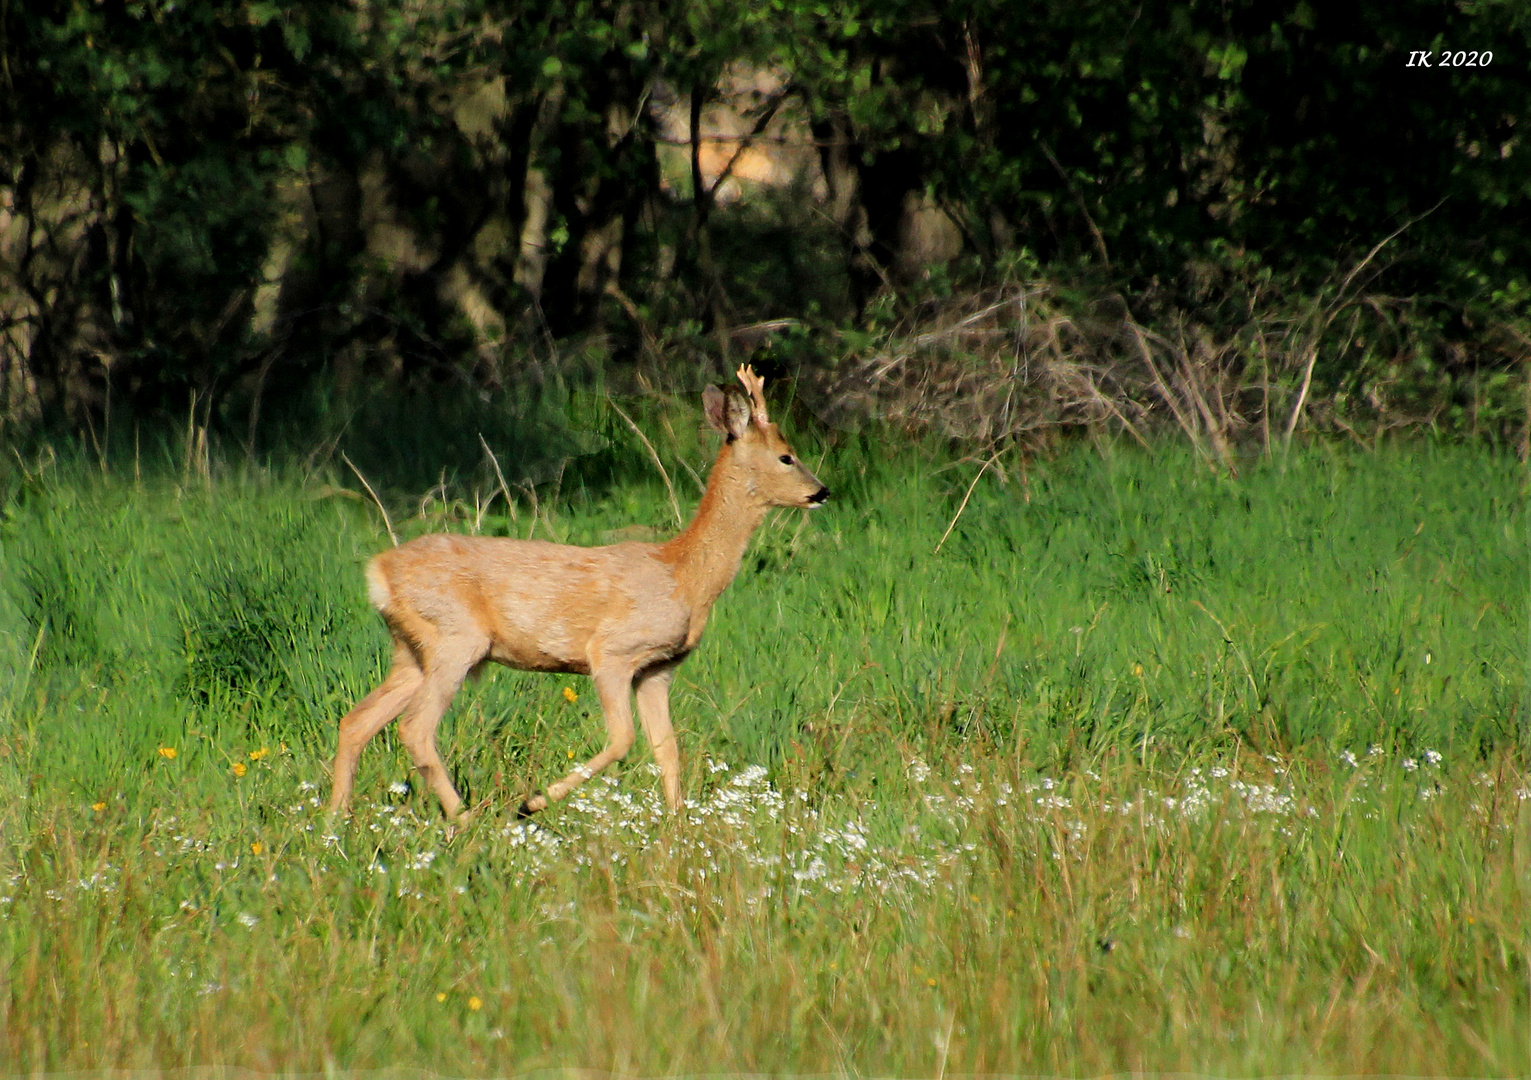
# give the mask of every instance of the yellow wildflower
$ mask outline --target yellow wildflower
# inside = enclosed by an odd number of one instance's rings
[[[578,694],[572,687],[566,686],[563,690],[563,695],[570,704],[577,702],[578,698]]]
[[[258,856],[263,853],[264,847],[263,842],[256,841],[251,844],[251,851],[252,855]]]
[[[445,1002],[447,998],[447,994],[444,992],[438,992],[436,996],[437,1003]]]
[[[101,812],[106,808],[107,804],[105,801],[99,801],[91,804],[91,809],[96,812]]]
[[[475,996],[471,996],[468,1000],[468,1008],[472,1011],[476,1012],[482,1009],[483,1003],[479,997]]]
[[[570,760],[574,758],[575,754],[573,749],[569,749],[567,752],[567,756]]]
[[[927,986],[934,988],[937,984],[937,980],[933,977],[927,979]]]
[[[175,747],[171,746],[159,747],[158,754],[159,756],[168,760],[175,759],[178,751]]]
[[[267,748],[263,747],[259,749],[250,751],[248,757],[254,761],[258,761],[264,758],[269,752]]]
[[[235,762],[232,766],[232,771],[235,777],[241,777],[245,776],[248,770],[246,765],[242,762]]]

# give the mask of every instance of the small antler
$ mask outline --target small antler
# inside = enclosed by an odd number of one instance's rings
[[[737,377],[743,385],[750,399],[753,417],[756,424],[763,427],[770,423],[763,394],[764,380],[756,374],[750,365],[741,365],[737,373]]]

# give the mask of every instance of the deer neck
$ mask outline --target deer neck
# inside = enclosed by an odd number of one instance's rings
[[[732,446],[725,447],[711,473],[707,487],[694,518],[682,532],[662,547],[664,557],[673,564],[680,589],[695,613],[703,617],[736,575],[752,534],[762,522],[768,509],[749,490],[748,478],[732,461]]]

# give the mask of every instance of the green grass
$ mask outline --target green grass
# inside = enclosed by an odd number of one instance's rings
[[[1169,445],[1155,455],[1083,446],[973,481],[978,463],[852,439],[799,449],[836,495],[823,511],[768,520],[675,688],[692,821],[665,819],[645,750],[527,829],[508,816],[523,796],[599,746],[602,728],[585,679],[499,671],[463,689],[441,734],[459,788],[486,810],[450,837],[389,733],[363,755],[355,818],[331,834],[320,809],[337,718],[381,677],[387,634],[365,604],[360,565],[388,541],[375,508],[328,483],[233,471],[209,481],[110,478],[66,467],[10,477],[0,530],[0,1042],[9,1071],[225,1064],[288,1072],[409,1065],[466,1076],[555,1066],[637,1073],[839,1071],[897,1075],[1118,1071],[1526,1073],[1531,823],[1524,704],[1528,579],[1524,471],[1506,454],[1420,442],[1371,454],[1316,446],[1226,480]],[[385,495],[402,534],[446,528],[600,543],[622,527],[673,525],[665,489],[638,458],[615,471],[570,470],[509,517],[463,483],[421,509],[418,491]],[[660,419],[647,426],[685,504],[708,450]]]

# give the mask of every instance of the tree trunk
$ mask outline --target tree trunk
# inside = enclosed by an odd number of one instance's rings
[[[566,123],[558,130],[557,181],[553,186],[552,203],[568,238],[550,259],[544,280],[544,314],[554,335],[604,327],[605,297],[619,282],[628,227],[638,220],[652,184],[658,182],[653,145],[640,112],[647,95],[626,64],[609,57],[604,77],[586,88],[589,112],[600,118],[599,125]]]
[[[849,120],[837,111],[826,119],[812,121],[811,129],[820,154],[820,163],[827,187],[829,215],[839,234],[853,307],[859,313],[877,291],[882,279],[866,253],[870,238],[867,210],[862,201],[862,175],[856,159],[858,148],[852,135]]]

